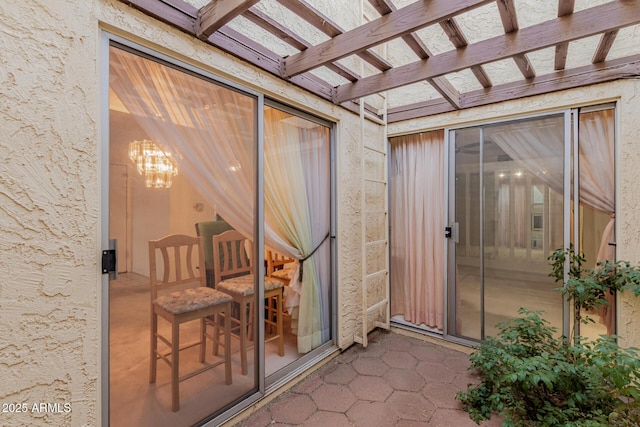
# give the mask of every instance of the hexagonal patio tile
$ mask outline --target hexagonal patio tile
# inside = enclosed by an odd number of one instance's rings
[[[395,391],[386,402],[389,408],[392,408],[398,418],[402,419],[425,422],[429,420],[437,408],[430,402],[418,393],[399,391]]]
[[[457,372],[463,372],[469,369],[471,365],[470,361],[468,356],[464,354],[459,354],[461,355],[445,357],[443,363],[448,367]]]
[[[271,416],[269,411],[264,409],[258,411],[243,421],[238,424],[238,427],[266,427],[271,425],[272,421]]]
[[[461,390],[457,385],[446,383],[432,383],[425,386],[422,391],[423,396],[439,408],[454,409],[462,409],[462,404],[459,400],[455,399],[455,396],[458,391],[465,391],[467,389]]]
[[[422,362],[418,364],[415,370],[424,377],[427,383],[434,382],[451,383],[454,379],[457,373],[439,363]]]
[[[357,399],[348,386],[344,385],[324,384],[312,393],[311,397],[319,409],[334,412],[345,412],[355,403]]]
[[[383,342],[384,346],[389,350],[399,351],[403,351],[405,352],[411,349],[412,345],[405,336],[390,333]]]
[[[352,365],[358,374],[362,375],[383,376],[389,368],[382,360],[375,358],[359,358],[353,361]]]
[[[323,377],[325,382],[329,383],[338,384],[347,384],[357,376],[357,372],[348,364],[337,364],[330,372],[325,373]]]
[[[297,393],[304,394],[308,394],[312,392],[316,389],[323,384],[323,380],[319,374],[315,373],[304,379],[304,380],[297,384],[292,388],[292,392]]]
[[[382,356],[382,360],[388,365],[393,368],[412,369],[418,364],[416,358],[409,353],[405,352],[397,351],[393,351],[389,350]]]
[[[359,376],[349,383],[349,386],[353,393],[361,400],[374,401],[378,401],[382,402],[386,400],[393,391],[393,390],[381,377],[367,376]]]
[[[342,363],[347,364],[352,363],[352,361],[356,359],[359,355],[354,351],[346,351],[336,357],[336,362],[342,364]]]
[[[359,401],[348,411],[346,415],[355,426],[362,427],[386,427],[395,426],[399,420],[390,407],[382,402],[369,402]]]
[[[304,427],[324,427],[328,426],[335,427],[352,427],[353,425],[345,414],[341,413],[332,412],[324,411],[318,411],[305,421]]]
[[[477,427],[477,423],[473,422],[467,413],[461,410],[443,409],[438,409],[430,420],[428,425],[431,427],[449,427],[453,426],[460,427]],[[481,427],[496,427],[501,426],[501,422],[496,419],[489,420],[491,421],[481,423]]]
[[[465,371],[457,374],[455,380],[454,378],[453,384],[457,386],[461,390],[466,390],[469,384],[480,384],[480,379],[475,371]]]
[[[424,361],[436,362],[440,362],[444,360],[444,354],[436,347],[432,345],[425,345],[421,346],[413,346],[408,352],[419,360]]]
[[[312,415],[316,410],[316,406],[310,397],[305,394],[287,394],[280,397],[269,409],[271,414],[271,418],[276,422],[291,424],[300,424]]]
[[[383,378],[393,389],[403,391],[411,391],[416,392],[422,390],[425,384],[425,380],[421,375],[417,375],[414,370],[409,370],[393,368],[386,372]]]
[[[364,358],[368,357],[377,358],[382,356],[387,350],[387,349],[382,343],[378,342],[370,342],[366,348],[361,348],[358,352],[358,356]]]

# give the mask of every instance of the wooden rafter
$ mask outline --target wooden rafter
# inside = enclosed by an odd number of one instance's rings
[[[195,29],[196,36],[205,41],[209,36],[235,18],[243,13],[261,0],[213,0],[199,9]]]
[[[232,29],[225,25],[209,37],[206,42],[256,66],[269,73],[279,76],[282,58],[274,52]],[[123,2],[163,22],[172,25],[190,35],[195,36],[195,24],[197,19],[198,9],[182,0],[120,0]],[[289,82],[326,100],[332,100],[334,88],[326,82],[309,73],[305,73],[288,80]],[[349,102],[339,104],[348,110],[358,114],[360,110],[358,102]],[[365,111],[379,119],[381,118],[374,113],[375,109],[365,103]]]
[[[335,37],[345,33],[342,29],[330,19],[314,8],[303,0],[276,0],[281,4],[306,21],[330,37]],[[379,55],[372,51],[367,50],[358,53],[357,55],[374,67],[381,71],[385,71],[392,68],[392,64],[387,61]]]
[[[468,108],[593,84],[640,75],[640,55],[605,61],[606,57],[619,28],[640,23],[640,2],[619,0],[574,13],[573,1],[559,1],[559,13],[566,14],[559,18],[448,52],[351,83],[334,88],[328,83],[310,73],[304,73],[288,79],[290,83],[340,105],[357,114],[359,110],[357,101],[348,100],[418,81],[436,78],[449,73],[544,48],[599,34],[602,38],[593,58],[593,64],[573,69],[558,71],[548,75],[460,94],[459,99],[460,108]],[[272,74],[280,75],[283,59],[279,55],[246,36],[223,26],[205,41]],[[199,10],[182,0],[119,0],[194,37]],[[387,117],[388,123],[451,111],[458,108],[444,98],[389,109]],[[306,42],[280,25],[281,36],[291,38],[287,42],[299,49],[306,48]],[[441,23],[454,43],[462,43],[465,35],[455,33],[455,20]],[[282,2],[304,4],[303,0],[276,0]],[[375,115],[375,109],[365,104],[365,110]],[[421,58],[419,43],[412,47]],[[422,54],[430,55],[426,48]],[[363,94],[350,98],[354,93]],[[391,0],[369,0],[383,2]],[[330,22],[325,28],[332,27]]]
[[[452,43],[457,49],[465,48],[468,44],[467,40],[454,18],[439,22],[441,27]],[[471,71],[482,86],[482,87],[487,88],[492,86],[492,82],[482,66],[480,65],[470,67]]]
[[[563,90],[611,81],[640,75],[640,55],[632,56],[585,66],[569,70],[558,71],[544,76],[536,76],[531,82],[527,81],[514,82],[496,86],[489,89],[476,90],[461,95],[462,108],[469,108]],[[389,123],[448,112],[454,110],[442,100],[432,100],[390,109],[387,114]]]
[[[312,45],[309,42],[294,33],[290,30],[271,18],[267,15],[255,8],[251,8],[244,13],[243,16],[290,45],[299,50],[303,50]],[[329,63],[326,67],[342,77],[352,82],[358,80],[360,76],[346,67],[339,63]]]
[[[284,76],[289,77],[312,69],[362,51],[395,38],[401,37],[432,24],[496,0],[449,0],[445,1],[419,1],[392,12],[378,19],[362,25],[306,50],[286,58],[284,62]]]
[[[566,60],[568,52],[569,42],[564,42],[556,45],[555,49],[554,70],[563,70],[566,65]],[[561,17],[569,15],[573,13],[575,4],[575,0],[559,0],[558,5],[558,17]]]
[[[517,32],[519,27],[518,25],[517,16],[513,0],[498,0],[497,5],[505,33]],[[535,72],[532,65],[526,55],[527,54],[518,54],[513,56],[513,59],[524,77],[528,79],[535,77]]]
[[[472,67],[556,45],[561,42],[567,42],[618,29],[640,22],[640,2],[615,1],[571,14],[473,44],[464,49],[464,53],[457,51],[446,52],[424,60],[398,67],[383,73],[364,78],[357,82],[337,87],[334,102],[340,102],[361,97]]]
[[[456,108],[459,108],[459,93],[451,83],[444,76],[432,79],[428,79],[427,82],[450,103]],[[427,59],[433,55],[423,41],[413,32],[402,37],[402,39],[414,52],[421,59]],[[390,0],[369,0],[373,7],[383,16],[389,14],[397,9]]]
[[[596,63],[605,61],[608,54],[613,44],[618,33],[618,30],[614,30],[606,33],[602,35],[600,41],[593,58],[592,59],[592,63]]]

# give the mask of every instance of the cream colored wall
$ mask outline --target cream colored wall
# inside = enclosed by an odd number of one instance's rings
[[[617,101],[618,125],[616,162],[617,204],[616,208],[617,226],[617,255],[619,260],[627,260],[633,263],[640,263],[640,246],[638,237],[640,233],[640,192],[637,185],[640,180],[640,146],[637,141],[640,130],[640,123],[637,119],[640,108],[640,85],[637,80],[631,79],[570,90],[477,108],[391,124],[388,129],[389,135],[413,133],[417,131],[444,128],[507,118],[525,114],[534,114],[547,111]],[[619,300],[618,309],[618,333],[622,338],[622,345],[640,346],[640,299],[630,295],[621,295]]]
[[[359,117],[247,65],[145,15],[116,0],[96,0],[91,4],[61,0],[29,0],[22,2],[0,2],[0,42],[0,155],[0,194],[2,198],[0,221],[0,272],[0,399],[0,403],[71,403],[71,413],[0,413],[0,425],[100,425],[100,396],[101,370],[100,349],[101,275],[98,260],[104,243],[100,238],[102,224],[101,189],[102,145],[100,112],[108,100],[100,97],[100,74],[108,62],[100,46],[101,28],[135,41],[337,123],[338,309],[338,344],[343,347],[353,343],[361,297],[361,178],[362,142]]]
[[[100,212],[98,122],[99,101],[96,57],[97,47],[97,24],[93,8],[86,3],[61,0],[32,1],[0,2],[0,161],[0,404],[26,404],[27,414],[0,412],[0,426],[44,425],[95,425],[98,415],[99,306],[97,296],[100,276],[98,270]],[[33,403],[70,403],[72,412],[54,413],[34,412]]]

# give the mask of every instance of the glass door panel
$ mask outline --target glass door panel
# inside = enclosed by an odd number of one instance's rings
[[[480,130],[476,128],[471,128],[458,131],[454,133],[455,191],[455,208],[454,215],[455,221],[454,234],[455,256],[454,260],[455,268],[453,274],[455,278],[454,287],[455,297],[452,313],[456,316],[448,321],[455,323],[455,335],[475,339],[481,339],[482,300],[482,282],[480,208],[480,161],[481,157],[480,136]]]
[[[331,264],[329,235],[331,206],[330,187],[330,128],[325,124],[319,123],[288,110],[266,106],[264,113],[265,136],[264,141],[265,253],[267,257],[267,275],[272,279],[284,284],[283,324],[284,352],[279,352],[276,325],[267,324],[265,354],[265,373],[269,376],[303,358],[331,339]],[[267,317],[274,315],[275,301],[268,301],[271,307],[266,313]],[[310,257],[303,262],[302,277],[299,272],[300,258],[305,258],[306,254]],[[313,296],[303,294],[302,288],[310,290]]]
[[[453,300],[448,303],[454,314],[448,319],[456,327],[450,328],[458,336],[477,340],[496,333],[496,324],[515,317],[520,306],[532,310],[543,310],[546,318],[561,331],[563,315],[561,294],[553,290],[557,285],[547,274],[551,271],[546,256],[563,245],[563,170],[565,138],[564,131],[564,114],[451,131],[454,146],[452,164],[455,169],[452,198],[455,202],[451,213],[458,230],[463,229],[464,233],[458,232],[453,243],[455,270],[450,276],[456,280],[449,284]]]
[[[604,108],[600,107],[577,111],[579,133],[578,137],[579,151],[578,163],[579,189],[578,236],[573,245],[579,247],[585,258],[584,268],[595,268],[599,261],[616,260],[615,215],[615,110],[610,106]],[[591,318],[593,322],[580,325],[580,334],[590,339],[595,339],[601,335],[616,334],[616,296],[607,294],[608,305],[591,311],[582,311],[581,316]]]
[[[154,257],[158,275],[162,278],[164,264],[186,259],[186,251],[179,257],[150,256],[150,242],[169,236],[202,236],[201,227],[225,223],[225,229],[237,229],[249,241],[256,241],[256,176],[258,99],[201,77],[113,46],[109,55],[110,64],[109,131],[110,175],[119,178],[110,190],[110,237],[124,239],[127,243],[119,246],[119,251],[127,251],[117,279],[110,282],[109,341],[110,426],[144,425],[163,426],[192,425],[218,413],[258,389],[256,361],[258,328],[247,327],[246,352],[241,351],[240,339],[225,337],[231,343],[230,366],[224,363],[179,382],[179,410],[172,410],[172,390],[176,384],[164,359],[172,360],[171,348],[160,342],[155,378],[151,375],[152,309],[156,301],[151,297],[150,284]],[[224,359],[224,350],[214,354],[212,342],[208,340],[203,363],[199,344],[179,351],[178,372],[181,377]],[[211,254],[212,246],[203,244],[204,260],[195,257],[195,274],[204,278],[194,285],[181,284],[159,291],[158,298],[178,298],[186,286],[220,288],[208,271],[217,268]],[[200,342],[201,322],[197,319],[179,324],[179,340],[181,347]],[[257,307],[255,298],[250,295],[242,303],[234,302],[230,313],[226,313],[225,322],[244,316],[252,324],[258,309],[246,310],[248,306]],[[171,337],[171,323],[166,315],[158,315],[158,333]],[[256,267],[236,273],[246,276],[245,284],[254,289],[262,281],[255,278]],[[177,316],[187,311],[168,305],[164,310]],[[243,248],[237,255],[247,258],[255,255]],[[226,365],[231,367],[231,382],[226,377]],[[243,353],[247,355],[247,369],[242,368]],[[170,280],[178,276],[171,272]]]

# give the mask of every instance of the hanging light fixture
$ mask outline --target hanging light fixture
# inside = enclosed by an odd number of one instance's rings
[[[145,176],[145,183],[146,187],[155,188],[170,188],[172,184],[172,177],[177,175],[178,170],[170,154],[162,150],[160,146],[154,142],[149,140],[134,140],[129,145],[129,158],[136,164],[137,170],[140,174]]]

